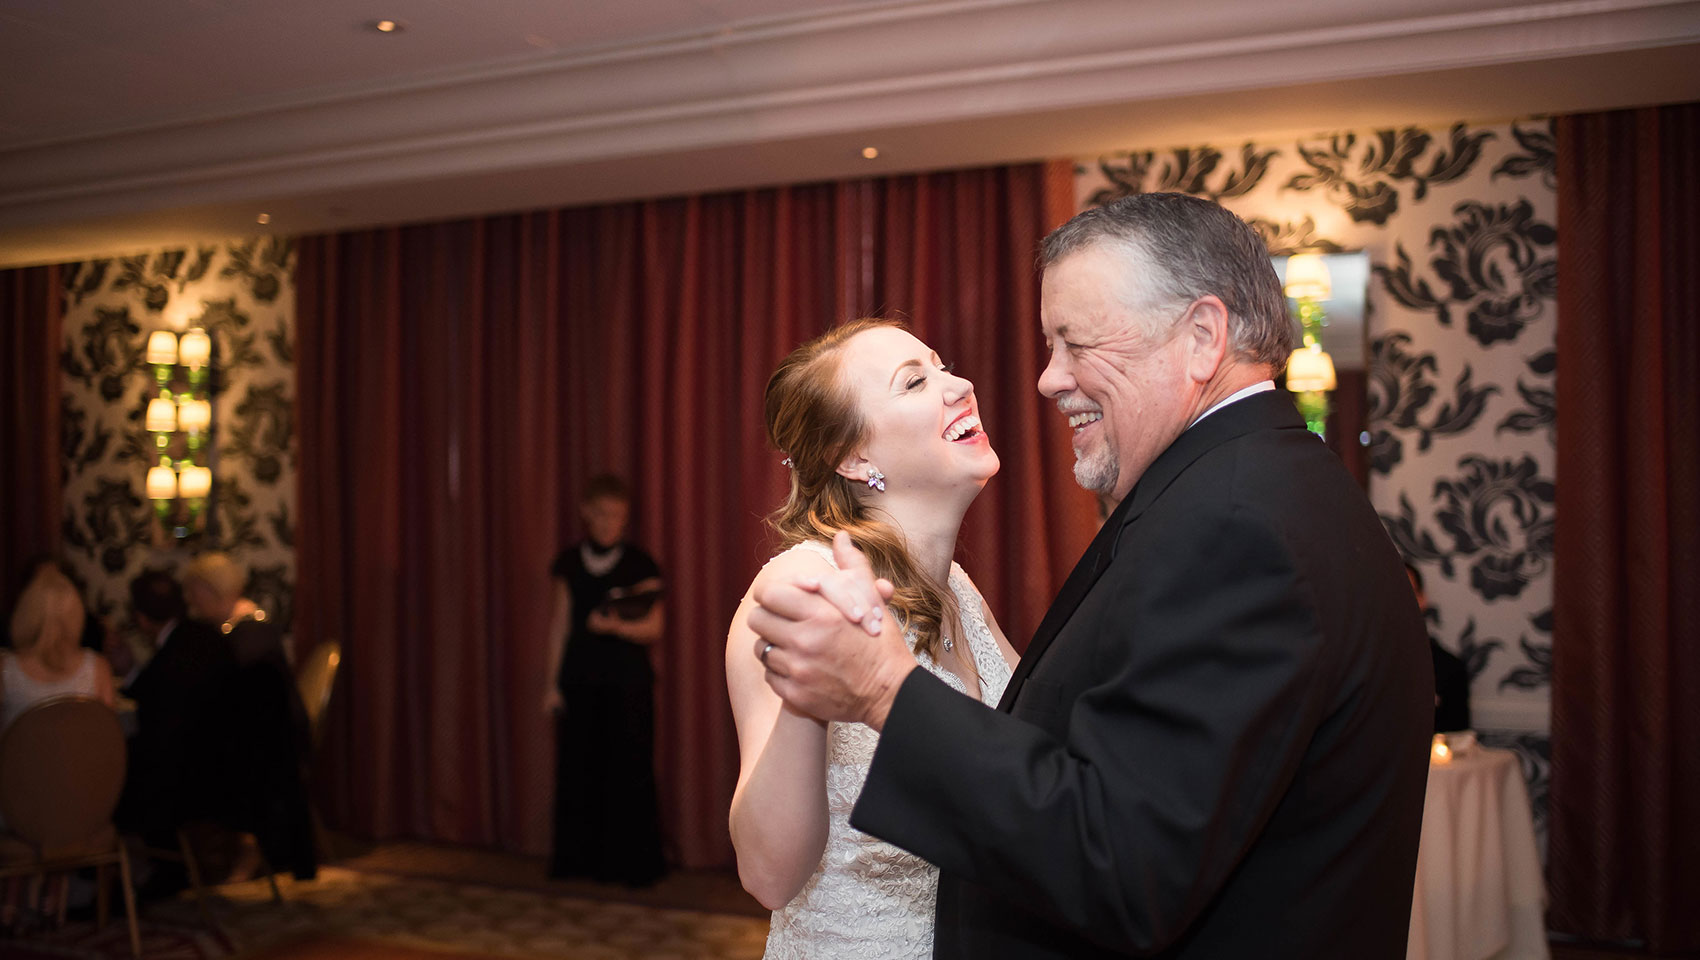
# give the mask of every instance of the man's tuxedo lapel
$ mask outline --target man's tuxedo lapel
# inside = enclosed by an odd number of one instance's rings
[[[1013,673],[998,708],[1005,712],[1009,710],[1033,666],[1107,566],[1107,558],[1116,533],[1122,525],[1119,520],[1129,502],[1125,500],[1112,512],[1074,568],[1051,605]]]
[[[1260,429],[1303,428],[1305,423],[1283,391],[1264,391],[1222,408],[1177,438],[1147,469],[1132,491],[1110,514],[1058,593],[1012,675],[997,709],[1009,712],[1031,670],[1114,558],[1121,531],[1132,524],[1181,473],[1206,452],[1241,435]]]

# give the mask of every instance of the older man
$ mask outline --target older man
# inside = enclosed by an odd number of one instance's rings
[[[916,665],[887,617],[860,617],[874,641],[837,612],[880,609],[866,564],[840,535],[838,579],[769,588],[750,624],[763,638],[770,685],[793,706],[822,718],[862,721],[884,732],[851,824],[940,865],[936,957],[1080,957],[1128,954],[1181,958],[1388,958],[1404,954],[1425,777],[1433,691],[1422,626],[1398,558],[1361,490],[1271,382],[1293,345],[1285,301],[1263,245],[1245,224],[1216,204],[1172,193],[1133,197],[1077,216],[1045,240],[1041,323],[1052,353],[1038,386],[1070,418],[1079,483],[1119,501],[1042,621],[996,712],[953,692]]]

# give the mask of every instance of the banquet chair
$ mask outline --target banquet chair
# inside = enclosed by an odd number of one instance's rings
[[[312,745],[316,748],[320,739],[322,720],[328,709],[341,660],[340,644],[334,640],[326,640],[315,646],[303,663],[298,673],[297,682],[299,691],[307,712]]]
[[[118,864],[132,956],[141,957],[129,855],[111,819],[125,779],[126,745],[117,715],[106,705],[90,698],[70,697],[45,701],[24,711],[0,736],[0,817],[4,818],[5,832],[0,834],[0,877],[37,876],[89,866],[97,867],[97,925],[104,928],[108,916],[109,865]]]
[[[323,734],[323,720],[328,710],[342,658],[340,645],[335,639],[324,641],[316,645],[303,662],[297,676],[298,689],[308,717],[310,753],[303,766],[311,767],[312,754],[316,754]],[[335,859],[324,826],[316,805],[309,800],[308,808],[311,815],[313,832],[321,862]],[[304,769],[302,777],[307,778],[308,771]]]

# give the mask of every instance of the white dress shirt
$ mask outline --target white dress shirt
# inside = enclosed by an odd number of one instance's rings
[[[1230,404],[1259,393],[1276,389],[1273,380],[1263,380],[1240,390],[1223,399],[1208,409],[1190,424],[1188,429],[1200,422],[1214,413]]]

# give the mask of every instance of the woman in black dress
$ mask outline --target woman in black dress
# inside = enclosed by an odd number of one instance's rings
[[[662,636],[661,571],[650,555],[624,540],[631,502],[625,483],[615,476],[598,476],[588,483],[581,503],[586,539],[563,550],[553,563],[555,610],[551,628],[553,684],[545,691],[544,708],[557,719],[557,781],[551,878],[587,877],[598,881],[652,885],[665,872],[653,762],[654,711],[653,674],[647,648]]]

